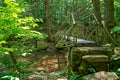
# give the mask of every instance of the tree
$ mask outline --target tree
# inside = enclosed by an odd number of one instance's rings
[[[115,26],[114,21],[114,0],[104,0],[104,20],[105,24],[104,22],[105,26],[105,28],[108,30],[109,34],[114,26]],[[105,36],[104,38],[106,43],[108,42],[112,42],[110,41],[111,39],[109,37]]]
[[[98,24],[97,28],[98,26],[97,30],[98,28],[98,35],[97,33],[98,37],[98,42],[101,43],[102,43],[102,22],[101,17],[100,4],[100,0],[92,0],[93,5],[94,9],[94,12],[97,19]]]
[[[15,57],[14,54],[16,53],[20,53],[27,52],[28,48],[27,47],[24,43],[28,40],[30,39],[34,39],[39,40],[37,39],[42,39],[45,37],[42,34],[36,31],[30,30],[34,27],[38,25],[34,23],[34,21],[33,17],[24,17],[23,14],[25,11],[24,9],[19,6],[19,4],[12,0],[4,0],[4,2],[5,6],[0,6],[0,55],[10,54],[11,60],[12,61],[14,66],[16,66],[17,62]]]
[[[51,31],[50,24],[51,26],[50,21],[50,11],[49,0],[45,0],[45,17],[47,29],[48,37],[48,42],[51,41]]]

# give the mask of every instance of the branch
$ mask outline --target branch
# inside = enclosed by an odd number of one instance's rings
[[[73,13],[72,14],[72,18],[73,26],[75,23],[75,21]]]

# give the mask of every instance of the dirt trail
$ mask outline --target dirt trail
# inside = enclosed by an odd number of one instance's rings
[[[66,68],[67,64],[67,52],[66,51],[54,50],[50,51],[44,50],[45,51],[40,51],[33,54],[27,55],[29,56],[19,58],[18,61],[26,61],[31,63],[34,64],[33,66],[29,68],[30,70],[41,71],[50,72],[57,71],[61,69]]]

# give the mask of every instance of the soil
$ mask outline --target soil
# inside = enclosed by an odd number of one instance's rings
[[[32,64],[33,65],[29,67],[28,70],[32,70],[37,72],[37,73],[29,75],[30,76],[27,76],[25,80],[67,80],[65,77],[61,77],[57,79],[52,79],[51,76],[51,75],[55,75],[56,73],[56,72],[67,69],[67,51],[61,50],[59,50],[55,48],[51,49],[52,48],[47,48],[49,49],[38,51],[37,51],[34,53],[32,53],[24,57],[25,56],[21,57],[20,57],[16,60],[21,62],[23,61],[28,62]],[[40,78],[45,76],[40,76],[42,75],[40,74],[38,74],[42,71],[46,73],[45,75],[46,79],[45,79]]]
[[[31,74],[27,76],[24,77],[27,77],[23,80],[55,80],[57,79],[48,78],[51,76],[49,75],[56,74],[58,71],[65,70],[67,69],[67,49],[66,51],[64,50],[60,50],[56,49],[54,45],[50,45],[46,50],[39,50],[32,53],[28,54],[25,56],[18,56],[18,58],[16,54],[17,60],[17,62],[21,62],[25,63],[25,62],[29,63],[29,66],[26,68],[25,69],[22,65],[23,68],[22,69],[23,72],[28,70],[29,71],[35,71],[35,73],[33,74]],[[1,71],[2,69],[2,72],[10,71],[11,69],[12,68],[2,67],[4,68],[0,68],[0,73]],[[39,73],[43,71],[46,74],[43,76],[47,77],[47,79],[43,79],[40,77],[44,77]],[[0,58],[2,61],[2,59],[6,59],[10,58],[8,54],[6,58]],[[62,77],[64,78],[60,78],[57,80],[64,80],[67,78]]]
[[[61,69],[65,69],[67,66],[67,51],[57,50],[50,50],[52,51],[48,50],[41,50],[43,51],[38,51],[35,53],[27,55],[29,56],[18,58],[18,60],[16,60],[21,62],[22,61],[30,62],[31,64],[35,64],[29,68],[29,70],[33,70],[40,71],[50,72],[57,71]]]

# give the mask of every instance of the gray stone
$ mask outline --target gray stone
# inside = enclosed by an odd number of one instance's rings
[[[120,78],[115,74],[117,73],[111,72],[99,71],[101,72],[98,72],[84,76],[83,79],[84,80],[118,80]]]

